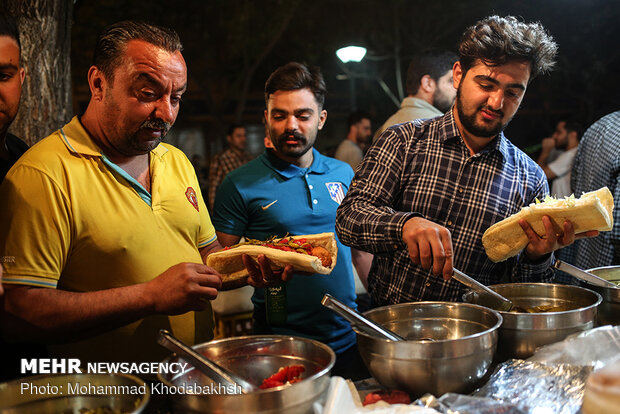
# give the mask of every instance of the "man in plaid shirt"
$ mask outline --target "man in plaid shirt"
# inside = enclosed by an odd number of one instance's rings
[[[208,180],[208,202],[210,211],[212,212],[217,190],[225,177],[228,173],[252,160],[252,156],[245,151],[246,143],[246,130],[245,126],[238,124],[230,126],[226,139],[228,143],[228,148],[222,152],[213,157],[210,164]]]
[[[368,278],[369,292],[376,305],[382,305],[422,300],[460,300],[465,287],[450,278],[455,266],[486,285],[506,280],[540,282],[552,280],[554,273],[550,266],[554,250],[572,243],[576,237],[571,222],[565,222],[562,234],[557,236],[548,217],[543,218],[547,237],[539,237],[523,219],[520,224],[531,242],[520,255],[501,263],[493,263],[487,257],[481,241],[482,235],[487,228],[548,194],[549,190],[544,172],[536,163],[506,139],[502,131],[516,112],[532,78],[553,68],[557,46],[539,23],[520,23],[515,17],[490,16],[467,29],[459,44],[459,59],[453,67],[454,87],[458,89],[455,105],[445,115],[429,120],[417,120],[389,127],[370,149],[361,165],[337,214],[336,230],[343,244],[374,253],[374,261]]]

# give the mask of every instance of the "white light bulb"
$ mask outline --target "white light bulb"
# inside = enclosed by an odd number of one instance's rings
[[[339,59],[344,63],[351,62],[349,61],[356,62],[360,62],[366,54],[366,48],[357,46],[347,46],[337,50],[336,53]]]

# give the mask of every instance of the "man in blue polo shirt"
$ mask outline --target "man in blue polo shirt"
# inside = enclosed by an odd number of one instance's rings
[[[213,221],[220,244],[227,246],[237,243],[242,236],[254,239],[265,239],[271,236],[299,235],[334,231],[336,210],[343,198],[354,175],[352,169],[345,163],[322,155],[313,148],[318,132],[324,125],[328,113],[323,108],[326,89],[320,70],[297,63],[290,63],[277,69],[268,79],[265,86],[266,111],[265,117],[273,149],[269,148],[259,157],[227,175],[216,195]],[[352,259],[362,279],[368,272],[372,258],[371,254],[352,250],[338,241],[338,254],[336,266],[330,275],[298,275],[286,284],[286,321],[283,325],[268,324],[263,289],[256,289],[253,299],[255,331],[262,333],[287,334],[308,337],[325,342],[333,348],[338,358],[332,373],[355,379],[368,376],[355,347],[356,337],[349,323],[320,304],[323,294],[329,293],[352,308],[356,308]]]

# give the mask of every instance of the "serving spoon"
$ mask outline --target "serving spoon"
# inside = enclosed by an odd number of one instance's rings
[[[493,302],[492,306],[500,311],[508,312],[513,309],[514,305],[510,300],[499,294],[456,268],[453,268],[453,278],[463,284],[480,293],[482,293],[491,297]]]
[[[404,341],[405,339],[392,331],[377,324],[361,315],[360,313],[342,303],[329,294],[325,294],[321,302],[322,305],[337,313],[350,322],[371,335],[377,335],[389,340],[396,341]]]
[[[234,373],[202,355],[175,337],[167,330],[161,329],[158,339],[158,343],[182,357],[190,363],[195,368],[213,380],[226,387],[231,386],[236,387],[233,389],[241,389],[242,393],[249,393],[257,390],[258,388],[244,379],[238,376]]]
[[[587,272],[579,268],[569,264],[560,260],[555,260],[553,265],[555,268],[565,272],[583,281],[587,282],[596,286],[616,289],[620,288],[620,287],[613,283],[607,280],[593,274]]]

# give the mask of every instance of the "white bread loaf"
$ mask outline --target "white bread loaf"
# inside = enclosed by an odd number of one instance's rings
[[[482,238],[483,245],[488,256],[493,262],[500,262],[516,255],[527,246],[529,241],[525,233],[519,224],[519,219],[525,219],[532,227],[535,232],[541,237],[545,235],[545,231],[542,217],[546,215],[550,217],[557,235],[563,233],[563,223],[567,220],[573,223],[575,234],[593,230],[604,231],[610,231],[613,226],[613,213],[614,203],[612,194],[606,186],[598,190],[586,193],[577,199],[572,195],[559,200],[549,197],[543,202],[538,202],[524,208],[519,212],[493,225],[486,230]]]

